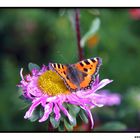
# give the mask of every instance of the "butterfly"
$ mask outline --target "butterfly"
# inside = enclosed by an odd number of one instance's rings
[[[95,81],[95,77],[98,73],[100,67],[102,63],[102,59],[100,57],[96,57],[94,58],[86,59],[78,62],[74,64],[65,64],[53,63],[49,63],[49,68],[54,71],[58,74],[59,74],[62,79],[63,79],[65,84],[67,87],[71,92],[81,90],[91,89],[91,84]]]

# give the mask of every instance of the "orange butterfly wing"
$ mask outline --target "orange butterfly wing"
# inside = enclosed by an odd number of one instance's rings
[[[65,83],[67,87],[71,90],[72,88],[72,90],[76,90],[77,88],[77,86],[71,82],[67,76],[67,66],[62,64],[52,63],[50,63],[49,66],[51,68],[57,73],[61,76]]]
[[[75,64],[75,67],[80,71],[86,74],[86,76],[85,76],[83,81],[81,81],[80,86],[80,87],[84,89],[86,88],[90,88],[90,83],[91,85],[94,80],[96,74],[97,76],[97,74],[99,70],[99,68],[102,62],[101,58],[97,57],[96,58],[86,59]]]
[[[99,70],[99,68],[102,63],[102,62],[101,58],[97,57],[96,58],[86,59],[75,64],[70,65],[79,73],[77,73],[79,81],[80,81],[80,85],[80,89],[86,89],[90,88],[93,81]],[[51,63],[49,64],[50,68],[51,68],[59,74],[63,79],[66,85],[69,89],[69,90],[73,91],[77,91],[75,90],[79,89],[79,87],[77,87],[76,83],[73,83],[68,77],[69,73],[68,66],[66,65],[59,64],[55,63]],[[73,77],[74,75],[76,73],[73,73]]]

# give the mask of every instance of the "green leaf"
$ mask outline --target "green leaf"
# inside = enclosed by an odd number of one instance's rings
[[[20,86],[20,88],[18,88],[18,93],[20,96],[23,95],[23,90]]]
[[[41,117],[43,116],[43,110],[41,106],[38,106],[33,112],[31,117],[28,119],[32,122],[33,122],[37,120]]]
[[[76,116],[74,116],[72,111],[70,110],[69,112],[73,119],[73,121],[70,121],[70,124],[74,126],[76,126],[77,125]]]
[[[44,110],[41,106],[39,112],[40,119],[41,118],[42,118],[44,114]]]
[[[111,122],[107,123],[101,126],[94,129],[94,131],[122,131],[126,130],[127,126],[124,124],[120,122]]]
[[[50,117],[50,121],[53,127],[56,128],[59,126],[60,122],[61,121],[56,121],[54,117]]]
[[[85,44],[90,37],[94,36],[99,29],[100,27],[100,22],[101,22],[99,18],[95,18],[92,22],[91,26],[89,30],[82,38],[80,42],[82,48],[83,47],[85,46]]]
[[[40,68],[37,64],[31,63],[29,63],[28,66],[28,67],[31,72],[33,68],[34,69],[40,70]]]
[[[70,111],[72,116],[77,116],[78,112],[79,114],[80,109],[81,108],[75,105],[69,104],[67,104],[67,105],[69,109],[69,113]]]
[[[20,99],[24,101],[25,103],[32,104],[32,103],[31,99],[27,98],[26,98],[22,95],[20,95],[19,98]]]
[[[82,120],[87,124],[88,123],[88,119],[86,115],[84,110],[81,109],[79,115]]]
[[[66,128],[68,131],[72,131],[73,129],[73,125],[69,124],[64,118],[64,124]]]
[[[29,119],[31,122],[35,122],[38,118],[39,119],[40,116],[38,111],[35,110],[32,115]]]
[[[69,109],[69,112],[73,119],[73,121],[70,121],[70,123],[71,125],[76,126],[77,123],[76,118],[76,117],[80,110],[80,107],[79,107],[75,105],[69,104],[65,104],[65,107]]]
[[[58,131],[64,131],[64,123],[61,122],[59,126],[58,127]]]

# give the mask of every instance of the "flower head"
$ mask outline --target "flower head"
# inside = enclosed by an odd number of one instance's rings
[[[39,122],[43,122],[47,120],[50,116],[54,118],[54,121],[58,122],[63,119],[60,118],[64,116],[67,118],[73,125],[75,122],[75,118],[73,117],[81,111],[79,110],[86,112],[91,122],[91,127],[92,129],[94,124],[91,110],[92,108],[97,107],[101,107],[105,105],[112,105],[119,104],[120,102],[120,97],[115,95],[98,93],[96,92],[108,84],[112,82],[112,80],[106,79],[99,81],[99,76],[98,74],[96,78],[90,89],[86,90],[81,90],[74,92],[70,92],[63,81],[57,73],[51,70],[49,70],[47,66],[43,65],[43,67],[39,70],[35,68],[31,70],[31,73],[26,75],[27,76],[23,76],[22,71],[23,73],[23,69],[22,68],[20,72],[21,78],[20,84],[18,86],[22,88],[22,96],[26,99],[30,100],[31,104],[32,103],[30,107],[26,113],[24,117],[26,119],[30,119],[32,116],[34,111],[40,106],[43,108],[43,115],[39,116]]]
[[[130,9],[129,12],[132,18],[132,19],[137,20],[139,20],[140,18],[140,8],[133,8],[135,9]]]

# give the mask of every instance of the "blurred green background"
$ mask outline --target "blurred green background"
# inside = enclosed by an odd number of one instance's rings
[[[28,73],[28,64],[30,61],[39,65],[46,64],[49,62],[70,63],[74,63],[78,61],[77,43],[74,22],[74,9],[49,9],[45,8],[39,9],[19,9],[21,8],[14,9],[10,9],[0,9],[0,131],[47,131],[45,123],[31,122],[23,118],[26,111],[28,109],[23,101],[19,99],[18,90],[16,86],[20,81],[19,73],[21,68],[24,68],[24,74]],[[100,56],[103,60],[103,64],[100,70],[100,78],[102,79],[107,78],[115,80],[104,89],[109,89],[111,92],[120,93],[122,97],[122,103],[118,106],[97,108],[93,110],[93,114],[95,123],[94,131],[140,131],[140,78],[139,74],[140,70],[140,20],[134,18],[129,9],[93,9],[95,8],[86,9],[82,8],[80,11],[80,20],[81,38],[88,32],[92,22],[94,20],[98,17],[101,23],[97,32],[86,41],[84,48],[85,58]],[[76,130],[82,130],[81,128]]]

